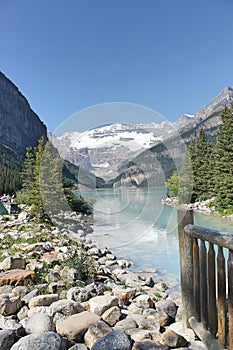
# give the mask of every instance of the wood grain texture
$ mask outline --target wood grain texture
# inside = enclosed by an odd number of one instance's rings
[[[208,311],[207,292],[207,252],[205,242],[201,239],[200,246],[200,290],[201,310],[201,321],[203,325],[207,328],[208,326]]]
[[[194,238],[196,238],[204,240],[216,245],[227,248],[233,250],[233,234],[229,234],[227,233],[209,229],[198,226],[191,225],[187,225],[186,227],[185,225],[185,231],[186,233]]]
[[[231,250],[229,251],[228,262],[228,308],[229,326],[229,349],[233,349],[233,251]]]
[[[215,252],[214,247],[212,243],[209,244],[208,257],[208,264],[207,268],[208,272],[208,315],[210,331],[213,338],[215,338],[217,333],[217,316],[216,295],[216,269],[215,256]]]
[[[179,248],[180,252],[180,269],[181,283],[182,303],[183,311],[182,320],[184,329],[189,327],[189,319],[193,314],[193,301],[194,297],[193,286],[193,240],[190,236],[185,233],[184,228],[187,224],[193,224],[194,221],[193,216],[193,210],[186,210],[178,209],[177,213],[178,223]]]
[[[217,264],[218,294],[218,334],[219,342],[223,348],[226,347],[226,273],[225,260],[222,247],[219,247],[218,250],[217,260]]]
[[[193,263],[194,283],[194,314],[195,318],[199,323],[201,320],[200,307],[200,274],[199,255],[199,249],[198,240],[195,238],[193,242]]]

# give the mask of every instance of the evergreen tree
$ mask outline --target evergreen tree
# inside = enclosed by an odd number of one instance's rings
[[[218,130],[217,137],[215,157],[215,190],[216,196],[215,203],[217,210],[221,211],[225,211],[228,213],[233,213],[233,103],[232,101],[230,108],[226,107],[223,111],[221,116],[222,120],[222,124],[220,125]]]
[[[43,154],[40,164],[40,189],[41,197],[45,211],[51,216],[58,213],[62,210],[70,210],[64,192],[62,170],[63,172],[63,163],[60,157],[58,151],[54,147],[51,142],[47,142]]]
[[[43,136],[42,136],[38,143],[37,147],[35,149],[35,162],[33,170],[33,181],[31,185],[31,192],[30,203],[32,206],[32,213],[40,219],[43,219],[44,215],[45,214],[42,200],[40,190],[40,173],[41,161],[45,147],[45,141]]]
[[[61,211],[75,211],[90,214],[91,212],[91,207],[85,202],[83,198],[77,198],[74,194],[71,189],[64,186],[65,180],[63,176],[63,163],[57,151],[50,142],[45,143],[43,136],[39,141],[38,146],[33,150],[30,148],[27,149],[24,166],[24,169],[22,173],[23,182],[22,194],[20,195],[20,199],[32,206],[31,214],[41,220],[49,222],[53,215],[58,213]]]
[[[88,214],[91,214],[92,210],[89,204],[82,197],[78,197],[73,193],[72,188],[72,182],[65,185],[66,181],[63,175],[63,162],[58,152],[54,147],[51,142],[47,142],[45,147],[43,153],[40,164],[40,189],[41,197],[45,214],[48,214],[50,218],[62,211],[71,211],[80,212]]]
[[[21,162],[21,158],[16,156],[16,154],[11,150],[7,149],[2,145],[0,145],[0,194],[7,193],[11,194],[10,193],[14,192],[20,188],[21,186],[21,182],[20,173],[22,169]]]
[[[166,181],[165,185],[168,189],[169,191],[169,195],[172,197],[176,197],[178,196],[179,186],[179,179],[177,171],[174,171],[170,178]]]
[[[193,201],[193,186],[194,182],[193,169],[192,163],[190,155],[190,147],[187,148],[186,154],[183,160],[181,169],[179,175],[179,202],[182,203],[189,203]]]
[[[31,203],[32,197],[32,191],[34,180],[35,182],[34,175],[35,159],[35,155],[34,150],[30,147],[26,149],[26,153],[25,158],[23,170],[21,174],[22,182],[23,193],[22,194],[24,199],[27,204]]]
[[[193,200],[204,200],[211,197],[213,194],[213,168],[214,162],[213,158],[214,154],[214,150],[212,144],[208,140],[205,132],[203,128],[201,128],[198,136],[194,143],[193,140],[190,148],[189,146],[191,161],[192,161],[194,181],[193,192]]]

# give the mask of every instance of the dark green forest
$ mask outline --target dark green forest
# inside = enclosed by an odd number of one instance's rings
[[[179,169],[172,174],[172,167],[175,170],[175,165],[170,156],[161,160],[163,173],[170,173],[171,175],[165,183],[168,188],[171,196],[178,196],[180,203],[186,203],[215,198],[213,203],[217,211],[227,213],[233,213],[233,194],[232,187],[233,165],[233,101],[230,106],[223,109],[221,115],[222,122],[218,127],[216,138],[208,139],[203,126],[199,131],[197,137],[190,140],[186,154]],[[37,191],[39,186],[38,182],[40,165],[46,142],[40,140],[39,145],[35,148],[27,148],[24,162],[23,156],[18,156],[10,149],[0,145],[0,193],[12,193],[22,189],[19,194],[28,197],[23,199],[28,203],[40,206],[40,196]],[[57,151],[48,143],[45,148],[51,147],[50,153],[54,155],[47,160],[47,179],[51,179],[50,193],[52,193],[51,189],[53,180],[57,170],[57,176],[62,173],[62,179],[59,180],[63,187],[62,192],[66,191],[67,197],[72,202],[72,192],[69,188],[74,184],[80,183],[87,188],[94,188],[111,187],[112,183],[107,183],[84,170],[80,171],[78,167],[66,161],[62,161],[58,155]],[[152,167],[151,160],[152,150],[147,157],[146,151],[139,156],[145,164],[148,162],[148,168]],[[159,161],[160,148],[165,145],[158,145],[154,147],[158,153],[158,159]],[[88,210],[91,208],[85,206],[81,210]],[[30,188],[33,184],[35,188]]]
[[[31,214],[41,220],[48,220],[53,215],[58,213],[63,210],[72,210],[80,213],[91,214],[92,210],[91,206],[81,197],[77,197],[73,192],[74,182],[72,181],[75,176],[73,175],[65,168],[65,174],[69,174],[69,178],[64,176],[64,166],[63,161],[60,157],[58,152],[49,141],[45,142],[43,136],[39,141],[38,146],[34,148],[29,147],[26,151],[26,155],[23,168],[21,175],[22,183],[22,189],[17,193],[18,201],[29,205],[32,207]]]
[[[16,156],[14,152],[13,152],[7,148],[7,149],[2,145],[0,145],[0,194],[7,193],[11,193],[17,190],[21,187],[21,180],[20,173],[22,169],[22,167],[23,157],[19,159],[19,156]]]
[[[179,203],[187,203],[209,199],[214,197],[213,204],[218,212],[229,214],[233,213],[233,129],[233,101],[229,108],[225,107],[221,114],[222,123],[219,125],[216,140],[216,144],[211,143],[208,139],[203,128],[201,128],[196,139],[191,139],[190,143],[188,147],[179,172],[174,172],[171,177],[167,180],[166,185],[168,187],[171,196],[179,196]]]

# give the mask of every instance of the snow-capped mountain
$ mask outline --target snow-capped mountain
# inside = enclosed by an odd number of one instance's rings
[[[175,128],[174,123],[162,121],[162,123],[122,124],[118,123],[99,127],[81,133],[77,132],[66,133],[56,138],[50,134],[51,140],[63,158],[94,173],[97,176],[107,179],[113,178],[118,175],[118,169],[127,162],[132,159],[143,150],[151,147],[161,141],[170,134],[174,133]]]
[[[79,133],[68,135],[70,142],[71,140],[70,146],[77,149],[89,148],[90,149],[110,147],[112,148],[122,145],[126,146],[134,152],[142,148],[149,148],[159,141],[163,140],[164,133],[171,132],[174,127],[172,123],[164,122],[160,124],[150,123],[152,124],[136,124],[132,125],[122,124],[117,123],[106,126],[101,127],[86,131],[83,133]]]
[[[216,133],[218,124],[221,123],[221,111],[225,105],[228,105],[233,98],[233,87],[225,87],[220,94],[215,97],[208,105],[198,110],[195,115],[189,114],[184,114],[175,122],[164,121],[160,123],[122,124],[118,123],[99,127],[81,133],[77,132],[70,132],[57,137],[49,135],[54,145],[58,150],[62,158],[67,160],[80,167],[92,172],[97,176],[101,177],[107,180],[114,178],[119,175],[119,169],[124,165],[135,159],[136,156],[144,150],[150,149],[164,140],[169,138],[172,139],[174,135],[174,151],[175,157],[181,158],[183,154],[178,154],[176,143],[177,141],[176,134],[179,133],[181,137],[187,144],[191,137],[196,137],[201,126],[204,127],[209,138],[214,140]],[[153,157],[153,152],[149,151]],[[149,163],[153,164],[153,159]]]

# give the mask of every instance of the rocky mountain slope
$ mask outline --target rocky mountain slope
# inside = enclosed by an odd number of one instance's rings
[[[47,128],[37,115],[31,108],[27,100],[18,89],[4,74],[0,72],[0,193],[16,191],[20,186],[21,182],[20,173],[24,161],[25,151],[27,147],[34,147],[38,144],[38,140],[43,136],[47,140]],[[103,180],[95,177],[94,175],[83,171],[79,172],[79,168],[68,162],[64,162],[63,172],[68,181],[77,182],[81,181],[84,185],[92,187],[102,187]]]
[[[172,172],[175,168],[179,168],[184,151],[185,145],[189,143],[191,137],[195,138],[201,126],[205,129],[210,140],[214,142],[218,125],[221,122],[220,117],[221,111],[233,98],[233,87],[225,87],[221,93],[216,97],[206,106],[198,110],[195,115],[186,114],[181,117],[175,122],[163,122],[160,124],[153,123],[143,124],[113,124],[89,130],[82,133],[76,132],[66,133],[58,137],[50,135],[53,143],[63,158],[107,180],[117,177],[114,182],[120,183],[125,185],[134,183],[140,185],[153,178],[153,183],[163,182]],[[139,178],[134,178],[138,171]],[[123,170],[123,176],[118,176]],[[142,176],[145,171],[148,175]]]
[[[0,181],[0,192],[16,189],[20,182],[19,175],[26,147],[30,146],[35,147],[42,134],[46,139],[47,135],[47,128],[33,111],[28,102],[18,89],[4,74],[0,72],[0,164],[1,168]]]
[[[63,158],[107,180],[111,179],[119,175],[119,169],[129,161],[133,159],[144,150],[149,148],[165,139],[169,135],[174,134],[176,128],[174,123],[170,122],[163,122],[160,124],[156,123],[138,124],[113,124],[89,130],[82,133],[76,132],[69,132],[57,137],[50,134],[49,137]],[[192,116],[183,116],[183,123],[187,123]]]
[[[131,186],[136,184],[144,186],[145,184],[154,185],[163,185],[166,179],[171,175],[174,170],[179,170],[180,168],[182,159],[185,153],[185,149],[191,139],[196,137],[201,127],[205,129],[207,135],[210,141],[215,142],[218,126],[221,122],[221,112],[225,106],[229,106],[233,98],[233,87],[225,87],[220,94],[216,97],[206,106],[198,110],[195,115],[183,124],[182,118],[176,122],[177,128],[177,132],[171,136],[149,149],[139,154],[133,161],[128,164],[117,179],[113,180],[114,187],[125,186]]]
[[[35,113],[34,113],[25,97],[21,93],[18,89],[4,74],[0,72],[0,145],[13,151],[17,154],[24,154],[25,148],[28,146],[35,146],[38,140],[42,135],[46,136],[47,131],[46,127]]]

